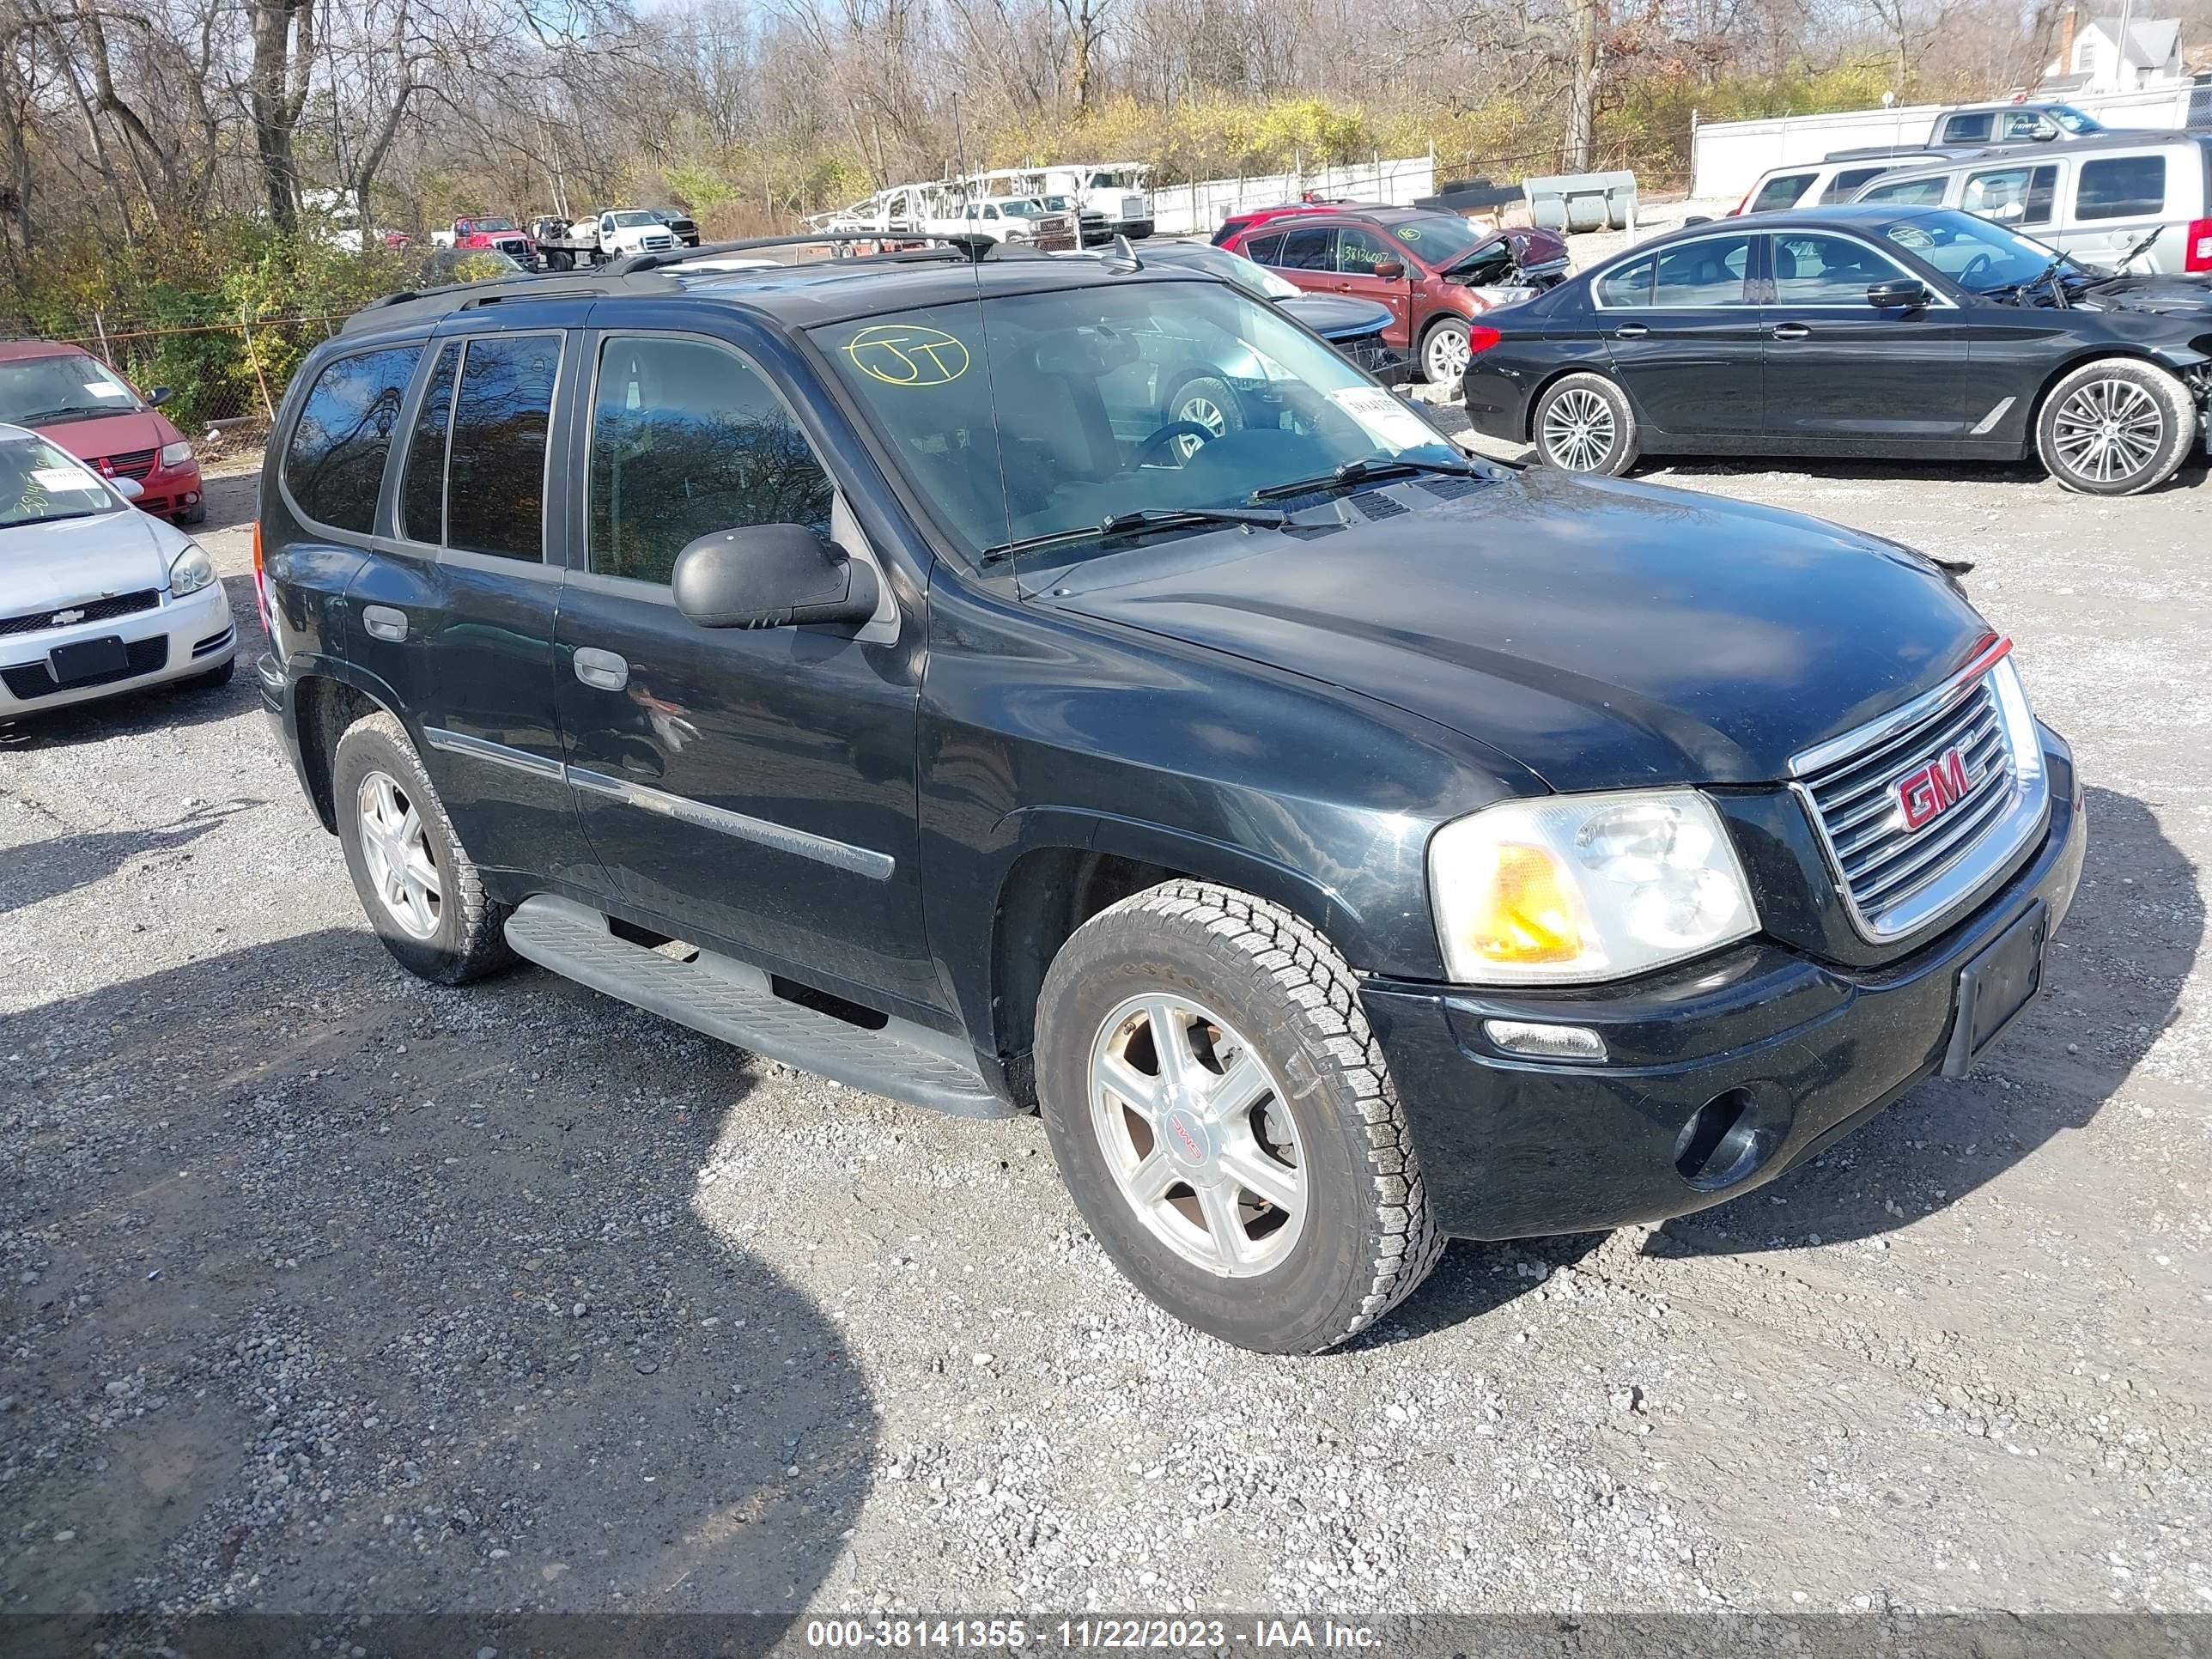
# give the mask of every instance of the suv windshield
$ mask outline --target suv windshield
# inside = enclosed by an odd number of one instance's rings
[[[1954,210],[1923,214],[1890,227],[1887,238],[1970,292],[1985,295],[2042,280],[2066,257],[2052,247],[1979,217]]]
[[[1074,557],[1098,550],[1077,536],[1121,514],[1245,508],[1280,486],[1311,480],[1322,490],[1347,463],[1409,461],[1432,471],[1473,469],[1425,419],[1270,307],[1220,283],[1141,279],[959,302],[823,325],[810,332],[945,526],[973,557],[1054,538],[1057,552]]]
[[[38,425],[138,410],[145,406],[130,386],[92,356],[77,351],[0,362],[0,422],[21,425]]]
[[[82,517],[118,511],[125,507],[104,483],[79,461],[40,438],[0,438],[0,530],[61,519]]]
[[[1438,213],[1384,226],[1394,237],[1431,268],[1443,269],[1494,234],[1486,230],[1479,230],[1457,216]]]

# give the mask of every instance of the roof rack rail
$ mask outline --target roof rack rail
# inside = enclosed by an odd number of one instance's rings
[[[958,250],[971,260],[994,256],[1001,245],[985,236],[880,230],[833,230],[742,239],[663,252],[642,252],[600,268],[599,275],[623,276],[665,269],[705,258],[775,248],[870,242],[935,242]]]

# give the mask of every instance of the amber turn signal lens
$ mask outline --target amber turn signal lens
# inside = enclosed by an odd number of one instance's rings
[[[1480,956],[1491,962],[1531,963],[1570,962],[1582,956],[1583,947],[1573,903],[1553,855],[1543,848],[1509,843],[1498,847],[1486,893],[1472,920],[1468,943]]]

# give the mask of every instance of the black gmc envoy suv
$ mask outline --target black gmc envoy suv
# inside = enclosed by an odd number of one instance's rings
[[[1076,1207],[1124,1273],[1182,1320],[1253,1349],[1317,1351],[1362,1330],[1417,1285],[1450,1235],[1500,1238],[1660,1220],[1742,1194],[1835,1141],[1932,1072],[1960,1076],[2033,995],[2083,860],[2082,799],[2066,744],[2035,720],[2009,649],[1943,569],[1905,547],[1798,516],[1626,481],[1474,462],[1292,319],[1203,272],[943,247],[717,272],[723,247],[641,257],[605,271],[399,295],[356,316],[297,374],[267,455],[257,542],[264,699],[380,935],[409,970],[458,983],[522,957],[743,1048],[893,1098],[977,1117],[1037,1109]]]

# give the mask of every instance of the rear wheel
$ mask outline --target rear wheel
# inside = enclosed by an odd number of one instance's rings
[[[1447,388],[1456,386],[1467,368],[1471,356],[1468,325],[1462,320],[1449,318],[1435,321],[1423,336],[1419,357],[1422,375],[1427,383]]]
[[[2117,496],[2141,493],[2165,482],[2178,469],[2196,438],[2200,416],[2188,387],[2177,377],[2154,365],[2134,359],[2113,358],[2087,364],[2062,378],[2046,396],[2037,422],[2037,450],[2046,468],[2064,488],[2081,493]]]
[[[332,759],[332,787],[341,844],[363,908],[386,947],[409,971],[436,982],[458,985],[512,963],[502,930],[508,909],[492,902],[398,720],[383,710],[354,722],[340,738]]]
[[[1426,1277],[1442,1249],[1401,1106],[1343,960],[1319,933],[1278,906],[1210,884],[1179,880],[1137,894],[1078,929],[1054,962],[1039,1000],[1036,1052],[1039,1104],[1054,1156],[1078,1207],[1106,1252],[1139,1289],[1180,1319],[1236,1345],[1264,1352],[1316,1352],[1348,1339],[1385,1313]]]
[[[1547,465],[1565,471],[1618,476],[1632,465],[1639,451],[1634,412],[1620,388],[1606,377],[1591,372],[1567,374],[1546,390],[1536,405],[1532,432],[1539,459]]]

